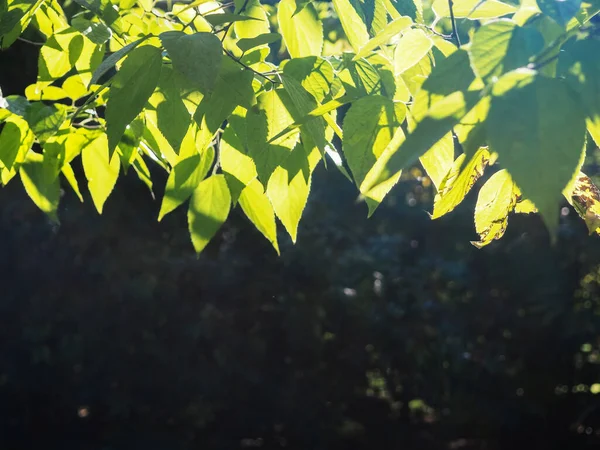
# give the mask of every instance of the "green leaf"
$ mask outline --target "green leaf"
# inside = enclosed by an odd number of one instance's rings
[[[61,126],[65,121],[67,117],[67,111],[65,106],[60,104],[55,104],[55,106],[46,105],[40,102],[35,102],[26,110],[25,117],[31,129],[39,141],[43,143],[58,132]]]
[[[577,14],[581,6],[582,0],[537,0],[537,4],[542,12],[556,21],[559,25],[564,26]]]
[[[343,142],[343,151],[356,183],[359,187],[368,172],[391,140],[396,130],[405,117],[396,117],[395,104],[390,100],[381,96],[369,96],[360,99],[352,104],[344,119],[343,126],[344,137]]]
[[[181,97],[175,74],[173,70],[168,66],[164,66],[161,71],[161,76],[156,90],[149,101],[156,110],[156,119],[158,128],[174,150],[178,151],[191,123],[192,119]]]
[[[469,51],[472,65],[477,75],[486,80],[496,77],[513,70],[527,65],[531,58],[540,52],[544,46],[544,39],[538,31],[532,28],[524,28],[520,27],[510,20],[504,19],[485,24],[475,32]]]
[[[193,193],[188,210],[188,225],[191,238],[195,250],[198,254],[203,250],[225,221],[229,213],[231,205],[231,197],[227,184],[223,175],[213,175],[200,183]]]
[[[205,177],[213,163],[215,154],[213,147],[208,147],[200,154],[196,153],[191,156],[185,158],[181,158],[171,171],[168,178],[158,218],[159,222],[167,214],[175,209],[187,200]]]
[[[514,88],[507,90],[495,89],[486,125],[488,138],[491,148],[498,153],[500,162],[509,172],[525,196],[536,205],[549,229],[553,233],[559,224],[558,208],[562,191],[576,173],[585,140],[585,118],[581,108],[563,81],[532,75]]]
[[[6,119],[0,135],[0,161],[6,169],[11,170],[14,164],[22,162],[25,156],[30,149],[34,141],[34,136],[26,121],[17,115],[12,115]]]
[[[353,58],[355,61],[361,58],[368,56],[371,51],[381,46],[389,44],[390,39],[397,35],[412,24],[412,20],[408,17],[400,17],[390,23],[385,27],[373,38],[364,45]]]
[[[282,0],[278,5],[278,20],[281,33],[288,52],[292,58],[304,57],[313,55],[320,56],[323,45],[323,27],[321,22],[318,17],[315,7],[311,3],[296,14],[297,5],[296,0]]]
[[[273,43],[278,41],[281,39],[281,35],[278,33],[264,33],[252,38],[244,38],[237,40],[236,45],[242,52],[246,52],[254,48]]]
[[[203,16],[204,19],[212,25],[215,26],[224,25],[222,24],[228,23],[244,21],[261,20],[254,17],[239,14],[231,13],[216,13],[212,14],[208,14]]]
[[[455,209],[460,204],[476,182],[482,175],[490,160],[490,155],[487,149],[483,148],[475,153],[464,168],[461,170],[463,164],[466,158],[466,154],[461,154],[454,163],[452,168],[441,183],[434,200],[434,207],[432,215],[432,219],[439,218]]]
[[[242,0],[239,7],[236,4],[236,12],[241,12],[241,7],[245,6],[243,11],[246,16],[252,17],[259,20],[236,22],[234,24],[234,29],[237,37],[241,39],[246,38],[254,38],[263,34],[270,33],[270,28],[267,15],[259,0]]]
[[[314,98],[294,79],[284,75],[282,79],[284,87],[295,109],[287,108],[293,115],[294,119],[298,119],[313,110],[317,104]],[[301,126],[302,135],[309,138],[317,147],[323,155],[327,144],[327,139],[325,135],[325,124],[321,118],[316,118]]]
[[[264,192],[263,185],[257,179],[253,179],[242,191],[239,198],[239,203],[245,214],[255,226],[271,243],[279,255],[279,249],[277,239],[275,216],[272,205],[270,203],[268,198]]]
[[[452,133],[448,133],[435,144],[425,153],[419,159],[426,173],[433,183],[435,188],[439,190],[440,185],[452,167],[454,160],[454,155],[455,151],[454,146],[454,141]]]
[[[564,77],[569,85],[579,96],[580,104],[584,107],[587,117],[587,128],[597,146],[600,146],[600,42],[595,40],[581,40],[579,41],[571,41],[564,45],[560,54],[557,69],[557,74]]]
[[[298,141],[300,135],[296,132],[285,135],[275,140],[270,140],[294,122],[293,117],[289,111],[291,101],[287,92],[282,89],[276,89],[261,94],[258,98],[258,107],[251,108],[246,115],[246,121],[248,153],[255,162],[259,179],[266,184],[275,168],[287,158]]]
[[[69,184],[80,201],[83,202],[83,197],[80,191],[78,183],[74,172],[70,164],[67,163],[62,167],[61,172]]]
[[[46,159],[42,155],[29,151],[20,168],[19,173],[26,192],[37,207],[49,216],[52,221],[58,223],[57,211],[60,195],[60,185],[58,175],[55,171],[52,165],[47,163]]]
[[[331,86],[334,81],[335,76],[333,67],[329,61],[323,58],[314,56],[308,56],[310,57],[296,58],[288,61],[283,67],[283,72],[286,77],[290,77],[301,83],[303,88],[315,98],[318,102],[322,102],[331,92]]]
[[[477,20],[498,18],[515,12],[518,9],[513,5],[496,0],[453,0],[453,13],[456,18],[467,18],[470,20]],[[448,0],[434,0],[432,8],[438,18],[446,17],[450,17],[450,13]]]
[[[417,29],[410,29],[402,35],[396,47],[394,54],[394,70],[396,74],[400,74],[416,64],[427,55],[433,44],[432,40],[427,36],[423,30]]]
[[[145,41],[146,37],[144,37],[123,47],[114,53],[113,53],[102,62],[94,72],[92,77],[89,83],[89,85],[97,84],[101,77],[114,67],[119,61],[127,55],[139,45],[144,41]]]
[[[126,128],[138,115],[143,109],[155,89],[160,78],[162,58],[160,49],[153,46],[143,46],[135,49],[129,54],[113,79],[106,108],[106,116],[109,151],[111,156],[119,141],[125,132]]]
[[[185,77],[197,87],[204,94],[211,92],[216,84],[218,75],[221,67],[223,56],[221,43],[218,37],[211,33],[203,32],[188,35],[182,32],[174,31],[170,31],[161,34],[160,38],[172,61],[174,69]]]
[[[403,16],[407,16],[417,22],[423,22],[423,6],[421,0],[390,0],[386,6],[389,14],[395,19],[396,19],[394,12],[395,11]]]
[[[352,5],[349,0],[333,0],[333,4],[338,16],[345,34],[350,44],[357,53],[369,40],[369,35],[366,26]]]
[[[88,181],[88,188],[92,197],[93,202],[99,214],[102,213],[104,204],[112,191],[118,178],[120,166],[119,158],[115,155],[110,156],[106,135],[102,134],[82,149],[81,154],[82,163],[85,175]]]
[[[268,182],[266,192],[269,199],[277,216],[281,221],[294,243],[296,242],[298,225],[307,202],[310,189],[311,179],[310,169],[307,155],[302,145],[297,145],[283,164],[275,169]]]
[[[474,215],[476,232],[480,235],[480,241],[471,243],[478,248],[480,248],[503,236],[507,226],[509,213],[514,209],[516,202],[517,196],[515,195],[514,184],[509,174],[506,170],[500,170],[491,176],[481,189],[479,193]]]

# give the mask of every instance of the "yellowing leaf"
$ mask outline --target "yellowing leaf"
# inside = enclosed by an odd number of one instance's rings
[[[102,134],[82,149],[82,162],[85,175],[88,181],[88,188],[97,211],[101,214],[105,202],[114,188],[119,175],[120,164],[118,156],[113,154],[111,159],[109,155],[108,142],[105,134]]]
[[[463,164],[466,158],[466,154],[461,154],[456,160],[452,168],[442,182],[435,197],[432,218],[436,219],[452,211],[462,202],[466,195],[477,181],[482,175],[490,159],[490,155],[487,149],[482,148],[474,154],[465,167],[461,170]]]
[[[213,175],[201,182],[195,190],[190,201],[188,211],[188,226],[192,242],[197,253],[201,252],[226,220],[230,210],[231,204],[231,197],[225,179],[223,175]]]
[[[320,56],[323,44],[323,27],[318,17],[315,7],[311,4],[309,4],[296,14],[297,5],[296,0],[282,0],[278,5],[278,20],[281,33],[287,49],[292,58],[304,57],[313,55]]]
[[[513,210],[516,203],[516,196],[514,192],[514,184],[510,176],[506,170],[500,170],[490,177],[480,190],[475,210],[475,225],[476,231],[480,236],[480,241],[471,243],[478,248],[480,248],[503,236],[507,226],[508,220],[508,214]]]
[[[571,203],[577,212],[584,220],[590,234],[595,233],[600,234],[600,191],[588,176],[580,171],[576,180],[571,196]]]

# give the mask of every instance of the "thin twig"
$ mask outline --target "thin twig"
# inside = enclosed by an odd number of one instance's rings
[[[16,38],[20,41],[33,45],[39,46],[43,46],[45,44],[42,42],[37,42],[33,41],[20,37]]]
[[[457,29],[456,22],[453,10],[453,0],[448,0],[448,3],[451,21],[452,27],[452,35],[454,38],[456,42],[458,48],[460,48],[461,44],[459,36]]]
[[[257,71],[251,67],[241,61],[232,54],[232,53],[225,49],[223,49],[226,55],[230,57],[233,61],[237,63],[246,69],[274,84],[278,84],[278,81],[272,79],[266,75],[262,73]]]
[[[543,67],[556,60],[560,57],[558,53],[542,61],[535,63],[529,64],[528,68],[536,70],[538,70]]]

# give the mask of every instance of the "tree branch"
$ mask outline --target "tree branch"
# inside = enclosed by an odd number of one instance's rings
[[[453,36],[457,46],[459,49],[461,46],[461,44],[456,24],[456,21],[453,10],[453,0],[448,0],[448,3],[451,21],[452,29],[452,36]]]

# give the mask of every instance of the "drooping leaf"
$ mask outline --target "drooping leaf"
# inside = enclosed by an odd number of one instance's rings
[[[203,32],[188,35],[182,32],[174,31],[170,31],[161,34],[160,38],[172,61],[174,69],[185,77],[199,89],[204,94],[211,92],[217,81],[217,77],[221,67],[223,56],[221,43],[218,37],[211,33]]]
[[[469,51],[471,62],[477,75],[486,80],[492,77],[497,77],[512,70],[526,66],[530,59],[541,51],[545,44],[542,36],[535,28],[520,27],[510,20],[502,19],[485,24],[475,32]]]
[[[88,183],[88,188],[92,197],[93,202],[98,212],[102,213],[104,204],[113,190],[119,175],[120,163],[117,155],[110,156],[106,135],[102,134],[81,150],[83,167]]]
[[[549,16],[556,21],[559,25],[564,26],[577,14],[581,6],[582,0],[537,0],[537,4],[543,13]]]
[[[188,209],[188,225],[191,238],[194,247],[197,253],[201,252],[226,220],[230,210],[231,204],[231,198],[227,184],[223,175],[213,175],[201,182],[194,191]]]
[[[12,114],[5,122],[0,135],[0,163],[6,169],[11,170],[14,164],[22,162],[30,149],[34,141],[34,136],[27,123],[23,118]]]
[[[576,174],[585,140],[585,118],[580,106],[574,98],[563,81],[533,75],[512,89],[503,90],[501,84],[494,92],[487,122],[487,134],[491,148],[498,153],[500,162],[510,173],[515,182],[525,196],[535,204],[551,232],[555,231],[558,224],[558,207],[562,190]]]
[[[19,174],[26,192],[37,207],[49,216],[52,221],[58,223],[57,211],[60,195],[60,187],[58,175],[52,166],[48,164],[42,155],[32,152],[28,152],[25,159],[20,167]]]
[[[297,145],[283,164],[275,169],[268,182],[266,192],[276,214],[283,224],[294,243],[296,242],[298,225],[307,202],[310,189],[311,179],[310,169],[308,159],[305,151],[302,145]]]
[[[571,196],[571,203],[578,214],[585,222],[590,234],[595,233],[600,234],[600,191],[588,176],[581,172],[577,176]]]
[[[271,243],[279,255],[279,248],[277,238],[275,216],[272,205],[264,191],[263,185],[255,178],[243,189],[239,197],[239,203],[245,214],[255,226]]]
[[[427,36],[423,30],[417,29],[410,29],[403,34],[396,47],[394,55],[394,70],[396,74],[400,74],[416,64],[427,55],[433,44],[431,39]]]
[[[563,46],[559,58],[557,69],[557,74],[564,77],[569,85],[579,96],[579,101],[585,109],[587,117],[587,128],[596,145],[600,145],[600,42],[595,40],[581,40],[569,42]]]
[[[460,204],[476,182],[482,175],[490,159],[490,155],[487,149],[482,148],[473,155],[463,169],[462,166],[466,158],[466,154],[461,154],[454,163],[453,167],[442,182],[434,199],[434,207],[432,215],[433,219],[439,218],[455,209]]]
[[[318,57],[321,53],[323,45],[323,27],[316,10],[314,6],[310,4],[303,8],[300,13],[294,14],[298,6],[296,0],[282,0],[278,5],[278,20],[281,32],[288,52],[292,58],[297,58],[314,55]]]
[[[396,117],[395,104],[390,100],[381,96],[369,96],[360,99],[352,104],[344,119],[343,128],[344,135],[343,144],[343,151],[357,186],[361,185],[367,173],[380,156],[392,138],[396,129],[402,121],[404,117]]]
[[[113,79],[106,108],[106,116],[109,151],[111,156],[119,141],[125,132],[126,128],[138,115],[142,110],[156,87],[160,78],[162,59],[160,48],[146,45],[132,50]]]
[[[477,20],[498,18],[515,12],[518,9],[513,5],[496,0],[453,0],[453,13],[455,18],[466,18],[470,20]],[[446,17],[450,17],[450,12],[448,0],[434,0],[432,8],[438,18]]]
[[[369,34],[365,24],[357,12],[352,5],[349,0],[333,0],[333,4],[338,16],[345,34],[350,44],[357,53],[369,40]]]
[[[452,167],[454,160],[454,155],[455,151],[454,146],[454,141],[451,131],[444,136],[424,154],[419,159],[420,162],[428,176],[431,180],[435,188],[439,189],[443,179],[444,179]]]
[[[197,153],[187,157],[181,158],[171,171],[168,178],[158,219],[160,221],[167,214],[175,209],[186,201],[192,194],[201,181],[204,179],[213,163],[215,154],[213,147],[207,147],[201,154]]]
[[[192,118],[187,109],[181,97],[174,71],[166,65],[161,71],[161,76],[156,91],[151,97],[150,102],[156,111],[156,120],[158,128],[165,137],[173,149],[177,152],[183,140],[190,125]]]
[[[509,213],[513,210],[516,203],[517,197],[514,191],[514,184],[509,174],[506,170],[500,170],[490,177],[490,178],[482,187],[479,193],[475,210],[475,225],[476,231],[480,236],[480,241],[473,241],[472,244],[478,248],[480,248],[503,236],[507,226]]]

